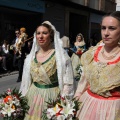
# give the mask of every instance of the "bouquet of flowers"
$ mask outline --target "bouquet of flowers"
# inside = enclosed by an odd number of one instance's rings
[[[80,80],[82,71],[83,68],[81,64],[78,64],[78,66],[76,68],[77,75],[75,76],[75,80],[78,81]]]
[[[81,103],[77,100],[75,98],[71,100],[70,100],[65,97],[61,97],[61,95],[59,94],[56,100],[52,100],[50,99],[48,103],[47,101],[48,106],[47,106],[48,108],[42,113],[44,113],[43,116],[43,120],[78,120],[78,118],[76,118],[76,114],[79,109]]]
[[[25,97],[24,98],[20,92],[19,94],[19,90],[17,90],[16,88],[12,90],[11,89],[7,89],[7,91],[0,95],[0,113],[4,120],[20,120],[24,118],[25,112],[26,114],[29,108],[29,106],[27,104],[27,99]]]
[[[78,55],[82,55],[85,50],[82,48],[78,48],[76,54]]]

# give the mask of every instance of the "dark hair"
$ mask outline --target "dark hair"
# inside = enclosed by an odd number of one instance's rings
[[[48,29],[50,33],[50,37],[52,42],[54,41],[54,31],[51,27],[51,26],[45,23],[41,24],[41,25],[37,27],[36,31],[37,31],[38,27],[43,26],[47,28],[48,28]]]
[[[109,17],[110,16],[116,18],[119,22],[120,20],[120,11],[113,11],[115,12],[107,13],[107,14],[103,16],[102,21],[105,17]]]

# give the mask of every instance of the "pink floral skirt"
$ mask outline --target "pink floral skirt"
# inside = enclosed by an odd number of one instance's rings
[[[44,89],[36,87],[33,83],[30,88],[26,96],[28,99],[28,104],[30,107],[28,113],[28,115],[27,113],[24,120],[43,120],[42,115],[43,115],[43,111],[47,108],[47,103],[45,103],[49,101],[49,99],[54,100],[56,99],[60,91],[58,87],[51,88],[47,89]]]

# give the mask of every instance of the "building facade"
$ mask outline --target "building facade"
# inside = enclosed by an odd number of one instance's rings
[[[116,0],[116,5],[117,3],[116,7],[116,11],[120,11],[120,0]]]
[[[100,38],[100,25],[101,19],[104,14],[108,12],[111,12],[116,10],[116,4],[115,0],[62,0],[58,1],[54,0],[27,0],[26,2],[21,0],[22,2],[15,0],[14,4],[10,3],[9,4],[10,0],[6,0],[7,2],[3,4],[3,0],[1,0],[0,3],[0,40],[7,39],[10,41],[14,38],[14,32],[15,28],[26,27],[29,37],[30,37],[34,34],[35,29],[39,24],[45,20],[47,20],[51,22],[55,25],[56,29],[60,32],[61,37],[65,35],[69,37],[71,41],[71,45],[75,40],[75,38],[77,34],[81,32],[83,35],[88,46],[89,46],[89,42],[90,36],[96,32],[98,33],[99,40]]]
[[[43,14],[43,19],[46,20],[47,18],[53,23],[54,23],[58,30],[61,34],[61,36],[65,35],[69,37],[71,41],[72,45],[74,43],[76,36],[78,33],[82,33],[85,39],[85,41],[88,47],[89,47],[90,41],[89,41],[91,36],[96,33],[97,35],[98,33],[98,40],[102,39],[101,38],[100,31],[100,25],[102,17],[105,13],[115,11],[116,9],[116,4],[115,0],[68,0],[61,2],[56,2],[53,0],[51,3],[49,0],[45,2],[48,6],[44,15]],[[56,12],[53,12],[54,11]],[[49,16],[50,15],[52,16]]]

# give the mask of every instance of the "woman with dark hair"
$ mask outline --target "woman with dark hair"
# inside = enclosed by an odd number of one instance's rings
[[[33,43],[31,51],[29,55],[27,55],[24,66],[22,81],[21,85],[20,90],[24,96],[25,95],[28,99],[28,105],[31,107],[25,117],[25,120],[42,120],[42,112],[47,108],[47,104],[46,102],[50,100],[48,99],[54,100],[56,99],[59,93],[60,92],[63,96],[67,96],[72,97],[74,94],[73,79],[73,75],[71,63],[70,59],[66,52],[63,48],[62,45],[62,41],[59,36],[59,32],[57,32],[55,28],[50,22],[46,21],[39,26],[37,28],[34,35]]]
[[[115,11],[104,16],[101,23],[101,31],[102,39],[104,43],[103,45],[98,45],[90,49],[85,53],[83,54],[81,58],[81,62],[83,66],[83,70],[81,78],[79,82],[77,90],[75,94],[76,99],[79,99],[82,103],[83,104],[80,110],[78,111],[77,116],[80,120],[116,120],[120,119],[120,11]]]

